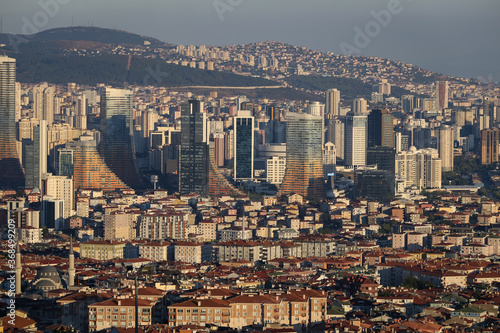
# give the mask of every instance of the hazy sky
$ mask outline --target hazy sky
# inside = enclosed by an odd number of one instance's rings
[[[378,56],[412,63],[431,70],[458,76],[491,78],[495,81],[500,81],[499,59],[500,55],[500,0],[494,0],[169,0],[1,0],[0,11],[3,21],[3,32],[21,33],[29,30],[30,23],[39,31],[57,27],[76,25],[88,25],[93,21],[94,26],[119,29],[157,38],[163,41],[176,44],[202,44],[219,45],[247,43],[266,40],[275,40],[319,50],[342,53],[341,45],[351,45],[357,48],[350,53],[368,56]],[[385,24],[376,23],[372,12],[386,11],[390,8],[393,12]],[[363,31],[370,29],[368,39],[355,42],[356,28]],[[42,9],[42,4],[47,4],[46,9]],[[54,3],[58,4],[54,11]]]

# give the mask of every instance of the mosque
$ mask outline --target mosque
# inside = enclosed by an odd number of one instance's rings
[[[46,296],[47,292],[58,289],[72,289],[76,286],[74,285],[75,277],[74,256],[72,238],[70,242],[68,276],[67,280],[62,278],[61,272],[56,268],[52,266],[46,266],[40,267],[34,280],[24,293],[28,294]],[[21,259],[21,255],[19,250],[19,246],[18,244],[16,250],[15,263],[16,285],[16,294],[22,294],[21,285],[21,276],[22,272]]]

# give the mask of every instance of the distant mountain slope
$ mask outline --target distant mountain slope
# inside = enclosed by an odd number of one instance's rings
[[[86,41],[90,41],[108,44],[121,44],[144,45],[144,42],[149,42],[153,46],[164,46],[165,43],[157,39],[149,37],[118,30],[95,27],[68,27],[66,28],[57,28],[43,31],[31,36],[30,39],[37,41],[73,40]]]
[[[74,55],[65,55],[46,48],[44,42],[33,41],[20,46],[20,52],[9,54],[17,59],[17,79],[21,82],[40,82],[44,81],[57,84],[71,82],[80,84],[93,85],[100,83],[115,85],[123,85],[126,80],[132,84],[170,87],[195,85],[204,86],[231,86],[240,87],[280,85],[273,81],[260,78],[243,76],[224,72],[204,70],[170,64],[158,59],[132,58],[130,72],[127,79],[127,56],[105,54],[98,56],[89,57]]]

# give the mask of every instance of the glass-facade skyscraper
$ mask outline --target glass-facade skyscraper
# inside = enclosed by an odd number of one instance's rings
[[[203,102],[196,100],[189,100],[188,103],[181,107],[181,139],[179,159],[179,192],[183,195],[191,193],[196,193],[200,195],[209,195],[209,150],[206,115],[203,110]]]
[[[345,134],[345,148],[344,153],[346,165],[356,167],[366,165],[367,134],[367,116],[364,114],[350,112],[346,115]]]
[[[368,116],[368,147],[380,146],[389,147],[394,147],[394,143],[393,118],[392,114],[387,110],[383,110],[375,109],[377,110],[372,110]]]
[[[325,194],[323,175],[323,158],[322,154],[323,128],[323,117],[304,113],[287,113],[286,138],[287,145],[286,150],[286,166],[285,175],[279,193],[284,194],[295,193],[310,198],[323,198]]]
[[[234,135],[235,139],[234,150],[234,180],[248,179],[253,179],[254,161],[254,118],[251,113],[251,111],[238,111],[238,115],[234,119]]]
[[[106,87],[101,92],[101,130],[102,138],[100,144],[99,151],[108,167],[128,186],[135,189],[144,187],[140,177],[135,155],[135,148],[133,135],[132,92],[129,90],[117,89]]]
[[[16,112],[15,91],[16,69],[16,60],[5,56],[0,56],[0,148],[0,186],[6,188],[23,188],[25,185],[25,176],[19,158],[16,145]]]

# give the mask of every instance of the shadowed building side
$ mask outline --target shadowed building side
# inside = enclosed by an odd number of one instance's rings
[[[197,100],[189,100],[187,104],[183,105],[181,109],[181,144],[179,158],[179,190],[180,194],[196,193],[202,195],[207,195],[209,191],[209,154],[206,115],[203,108],[203,103]]]

